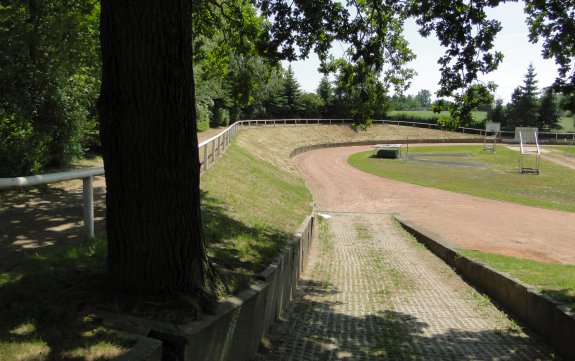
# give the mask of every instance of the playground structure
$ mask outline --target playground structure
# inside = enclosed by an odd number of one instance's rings
[[[518,137],[520,142],[520,155],[519,166],[521,174],[539,174],[540,170],[540,162],[541,150],[539,144],[537,132],[538,128],[524,128],[518,127],[516,130],[516,137]]]
[[[496,152],[496,146],[497,140],[500,135],[500,123],[487,122],[485,127],[484,148],[485,151]]]

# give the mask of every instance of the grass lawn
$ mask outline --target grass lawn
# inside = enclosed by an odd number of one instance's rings
[[[434,112],[430,110],[406,110],[404,111],[391,111],[387,113],[391,116],[404,115],[416,118],[438,118],[442,115],[450,116],[450,111],[443,111],[439,114]],[[487,117],[487,113],[483,111],[473,111],[472,114],[475,121],[482,121]]]
[[[409,154],[412,160],[386,159],[372,157],[373,151],[362,152],[352,155],[348,160],[351,165],[359,169],[379,176],[424,186],[516,203],[553,209],[575,212],[575,171],[541,159],[540,175],[519,174],[518,169],[519,153],[498,145],[496,153],[484,152],[482,146],[446,146],[444,147],[410,147]],[[469,163],[468,166],[449,164],[458,162]],[[454,157],[453,153],[466,155],[462,157]],[[437,162],[448,162],[444,164],[437,164]]]
[[[571,156],[575,156],[575,143],[574,141],[573,145],[555,146],[546,146],[543,148],[551,151],[555,153],[561,153],[565,155]]]
[[[558,301],[568,305],[575,310],[575,265],[552,264],[500,255],[471,250],[466,250],[460,249],[459,252],[468,257],[476,260],[500,271],[507,273],[512,277],[526,284],[532,285],[539,291],[550,296]]]
[[[89,244],[82,244],[66,248],[58,247],[46,248],[36,254],[27,257],[9,272],[0,273],[0,360],[86,360],[109,359],[122,353],[130,344],[116,337],[105,328],[92,320],[90,315],[83,312],[92,295],[102,282],[105,268],[105,243],[102,239]]]
[[[574,132],[575,130],[575,118],[571,117],[561,117],[559,120],[560,126],[561,124],[561,129],[559,130],[566,132]]]

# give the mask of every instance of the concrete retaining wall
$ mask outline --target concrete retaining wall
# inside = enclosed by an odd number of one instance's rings
[[[575,313],[569,308],[536,291],[533,287],[527,286],[505,274],[470,259],[457,252],[451,245],[436,234],[412,223],[404,218],[397,216],[396,218],[405,229],[413,235],[436,255],[442,259],[472,284],[484,291],[499,303],[540,335],[549,343],[555,347],[558,352],[568,359],[575,359]]]
[[[314,215],[306,218],[290,242],[272,264],[256,276],[257,282],[239,294],[225,300],[219,304],[215,315],[203,315],[201,320],[178,325],[123,315],[116,315],[99,311],[93,311],[104,320],[104,324],[110,327],[132,333],[150,337],[163,341],[165,349],[169,349],[169,359],[183,360],[251,360],[257,352],[262,338],[269,330],[271,326],[283,313],[291,300],[309,251],[314,227]]]
[[[291,151],[289,155],[290,158],[306,152],[319,149],[340,147],[353,146],[360,146],[380,144],[406,144],[406,139],[400,139],[398,140],[378,140],[358,141],[344,142],[332,143],[316,144],[299,147]],[[483,137],[476,137],[478,138],[458,139],[410,139],[409,144],[434,143],[483,143]]]

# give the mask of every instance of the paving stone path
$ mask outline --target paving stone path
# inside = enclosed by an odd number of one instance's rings
[[[319,222],[319,234],[303,277],[301,291],[292,305],[286,320],[277,325],[270,338],[272,346],[257,359],[270,360],[515,360],[539,360],[552,359],[551,350],[536,336],[526,334],[483,296],[467,285],[446,265],[414,240],[399,227],[390,215],[344,214],[339,213]]]

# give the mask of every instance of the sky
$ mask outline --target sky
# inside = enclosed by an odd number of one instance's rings
[[[501,51],[504,55],[503,61],[495,72],[479,78],[483,81],[494,81],[498,86],[495,94],[496,98],[501,98],[505,102],[509,102],[512,93],[515,88],[522,84],[530,62],[534,66],[539,89],[549,86],[553,83],[557,73],[557,67],[553,59],[547,60],[543,59],[541,55],[542,43],[532,44],[528,42],[528,31],[523,10],[523,2],[501,4],[497,9],[490,9],[487,16],[500,20],[503,28],[499,33],[495,42],[495,49]],[[405,27],[405,35],[417,57],[415,61],[410,62],[408,66],[416,70],[418,74],[412,81],[411,87],[405,93],[415,95],[419,90],[426,89],[434,93],[438,88],[440,73],[437,61],[445,52],[434,35],[423,39],[417,32],[418,27],[413,20],[408,20]],[[295,74],[302,89],[308,92],[315,92],[322,76],[317,70],[320,61],[313,55],[305,60],[291,63]],[[286,69],[289,63],[285,62]]]

